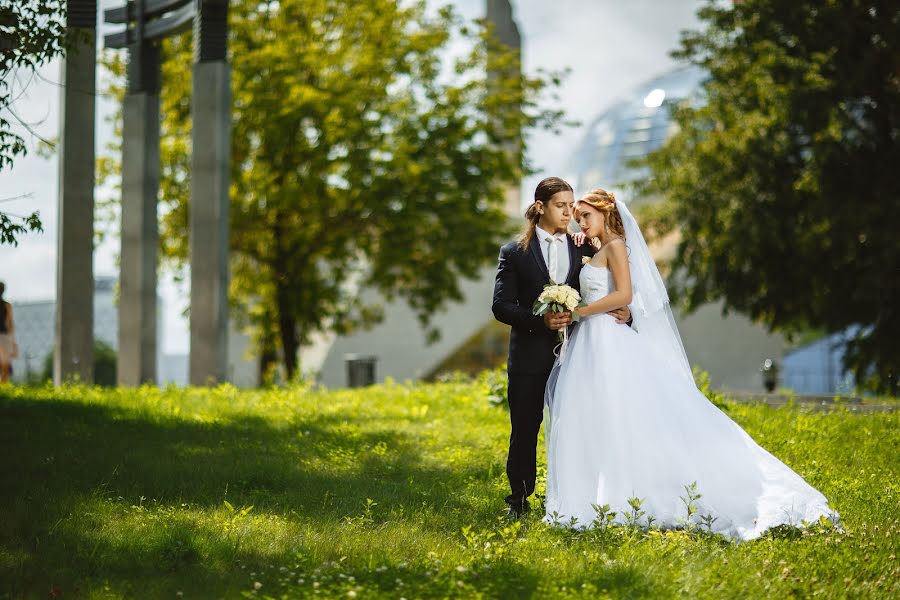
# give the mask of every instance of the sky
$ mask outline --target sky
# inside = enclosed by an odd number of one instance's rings
[[[630,89],[678,65],[668,54],[677,45],[681,31],[699,26],[695,15],[700,0],[513,0],[513,9],[523,42],[523,64],[526,71],[571,69],[558,94],[567,119],[581,122],[578,127],[564,129],[560,134],[536,132],[529,138],[529,158],[538,173],[523,182],[523,190],[530,190],[542,176],[570,174],[570,160],[588,125],[606,107],[627,95]],[[40,156],[36,151],[37,139],[19,127],[29,145],[29,155],[16,160],[12,169],[0,171],[0,209],[19,216],[40,210],[45,232],[22,236],[18,247],[0,246],[0,279],[7,284],[6,300],[14,302],[55,298],[57,227],[57,159]],[[55,60],[33,75],[19,73],[15,89],[22,94],[14,104],[15,113],[44,139],[55,139],[59,128],[60,63]],[[161,274],[160,290],[163,300],[164,352],[184,354],[188,350],[188,323],[181,317],[189,290]],[[116,275],[117,241],[113,237],[95,249],[94,275]],[[109,98],[97,97],[97,153],[112,139],[112,128],[104,119],[116,109]],[[484,15],[484,0],[458,0],[452,3],[465,18],[478,18]],[[123,0],[100,0],[101,9],[121,5]]]

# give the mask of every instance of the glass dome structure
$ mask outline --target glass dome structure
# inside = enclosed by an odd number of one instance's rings
[[[695,96],[705,76],[704,70],[689,65],[666,73],[635,88],[624,99],[613,104],[592,121],[584,138],[576,150],[573,160],[577,190],[582,193],[597,187],[613,190],[619,194],[627,191],[626,186],[644,174],[642,170],[634,168],[630,163],[659,148],[677,127],[671,118],[670,110],[673,105]],[[628,200],[627,192],[622,198]]]

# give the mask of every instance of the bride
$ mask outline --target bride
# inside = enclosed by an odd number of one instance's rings
[[[580,528],[589,527],[598,515],[595,507],[608,506],[620,523],[637,516],[628,500],[641,499],[639,523],[671,528],[703,523],[711,531],[742,540],[754,539],[773,526],[817,521],[821,517],[838,518],[823,495],[754,441],[697,389],[671,312],[664,285],[632,214],[612,193],[597,188],[575,203],[576,219],[587,239],[599,238],[601,248],[581,271],[580,286],[586,305],[575,310],[582,320],[561,352],[547,386],[546,399],[550,409],[551,424],[547,445],[548,469],[545,522],[570,523]],[[620,327],[607,312],[629,304],[634,318],[634,328]],[[689,516],[687,505],[696,509]]]

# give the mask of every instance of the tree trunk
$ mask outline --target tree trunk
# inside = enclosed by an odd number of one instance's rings
[[[285,286],[279,282],[276,289],[278,309],[278,319],[286,377],[288,381],[293,379],[297,370],[297,357],[299,346],[296,328],[296,320],[291,313],[291,306]]]
[[[278,361],[278,355],[277,351],[278,341],[276,333],[272,327],[266,325],[263,337],[259,342],[259,363],[258,380],[260,385],[265,385],[271,383],[272,374],[271,371],[273,367]]]
[[[288,287],[288,273],[286,255],[282,230],[279,219],[273,229],[275,251],[274,270],[275,279],[278,327],[280,335],[287,381],[291,381],[294,377],[297,370],[297,357],[299,346],[296,320],[292,312],[292,304]]]

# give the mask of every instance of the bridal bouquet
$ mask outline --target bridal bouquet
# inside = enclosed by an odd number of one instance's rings
[[[542,316],[549,312],[559,313],[564,312],[572,312],[581,303],[581,297],[578,291],[567,285],[553,284],[547,284],[533,305],[533,314],[537,316]],[[566,329],[563,329],[558,332],[560,341],[564,341],[566,337]]]

